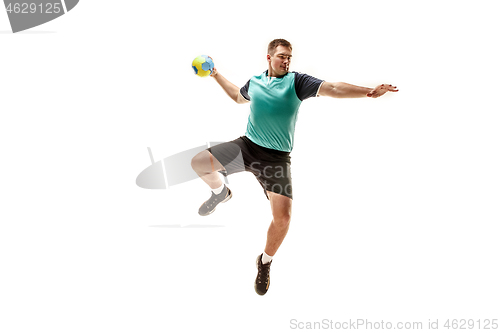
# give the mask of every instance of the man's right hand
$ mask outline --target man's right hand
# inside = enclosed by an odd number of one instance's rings
[[[213,69],[211,74],[210,75],[211,77],[215,77],[218,73],[216,68],[214,66],[214,69]]]

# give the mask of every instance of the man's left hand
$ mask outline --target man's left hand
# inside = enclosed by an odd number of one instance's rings
[[[394,86],[386,84],[382,84],[376,87],[367,94],[367,97],[377,98],[383,95],[387,92],[397,92],[398,90],[396,86]]]

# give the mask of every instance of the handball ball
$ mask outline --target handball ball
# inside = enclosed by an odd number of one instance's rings
[[[192,64],[195,74],[201,77],[205,77],[210,75],[213,71],[214,67],[214,63],[211,57],[206,55],[200,55],[193,60]]]

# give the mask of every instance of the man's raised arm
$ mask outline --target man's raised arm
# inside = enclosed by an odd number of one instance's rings
[[[240,92],[240,88],[239,88],[224,77],[214,68],[212,73],[211,75],[223,89],[228,95],[229,97],[239,104],[247,103],[248,101],[244,98],[241,96]]]

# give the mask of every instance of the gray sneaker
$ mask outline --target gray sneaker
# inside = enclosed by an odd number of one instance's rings
[[[224,185],[224,188],[220,194],[216,195],[216,194],[212,192],[212,196],[206,201],[203,203],[199,209],[199,215],[204,216],[206,216],[210,214],[215,210],[217,205],[221,203],[227,202],[232,197],[232,193],[231,190]]]

